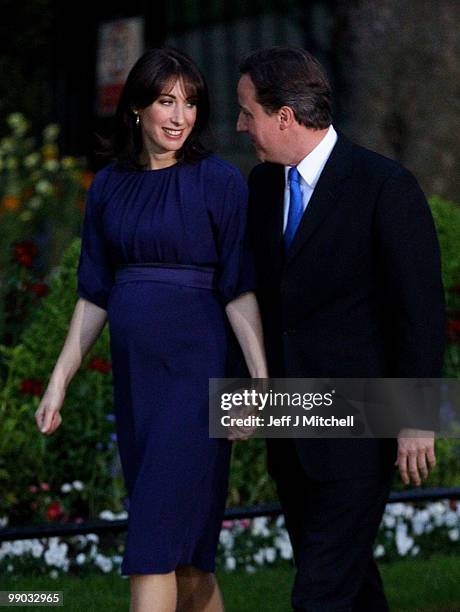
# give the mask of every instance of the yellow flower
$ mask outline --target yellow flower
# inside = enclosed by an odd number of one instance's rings
[[[57,159],[58,157],[58,152],[59,154],[58,148],[55,144],[49,143],[48,143],[44,145],[43,144],[42,151],[44,159],[48,160],[53,159]]]
[[[62,160],[62,167],[65,169],[70,169],[75,167],[76,165],[76,161],[74,157],[70,156],[64,156]]]
[[[25,118],[21,113],[11,113],[7,118],[7,123],[12,130],[15,134],[20,136],[27,132],[29,124]]]
[[[43,131],[43,137],[44,141],[48,143],[52,143],[56,141],[58,134],[59,136],[60,129],[58,125],[56,124],[48,124]]]

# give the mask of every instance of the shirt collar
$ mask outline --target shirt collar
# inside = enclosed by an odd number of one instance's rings
[[[297,166],[299,172],[303,179],[311,189],[314,189],[318,181],[322,171],[338,138],[337,133],[331,124],[328,129],[327,133],[314,149],[303,158]],[[290,166],[285,166],[285,178],[287,184],[288,173]]]

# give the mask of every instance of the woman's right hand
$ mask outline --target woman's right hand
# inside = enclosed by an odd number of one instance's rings
[[[35,414],[35,420],[39,430],[45,434],[52,434],[59,427],[62,421],[60,414],[60,410],[63,404],[65,396],[65,391],[53,386],[48,386]]]

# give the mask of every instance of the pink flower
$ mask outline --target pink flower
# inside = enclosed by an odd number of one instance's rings
[[[34,485],[30,485],[28,488],[29,491],[33,493],[36,493],[38,491],[38,487]]]
[[[42,490],[48,491],[50,488],[49,484],[46,482],[40,482],[40,486]]]
[[[233,527],[234,521],[232,520],[224,520],[222,523],[222,528],[229,529],[230,529]]]
[[[240,525],[245,528],[248,528],[250,525],[250,520],[249,518],[245,518],[240,520]]]

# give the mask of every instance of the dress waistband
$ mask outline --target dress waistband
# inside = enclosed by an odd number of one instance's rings
[[[204,289],[213,289],[215,285],[215,271],[211,268],[190,265],[146,263],[144,264],[125,264],[117,266],[115,273],[115,283],[123,283],[135,281],[147,281],[160,282]]]

